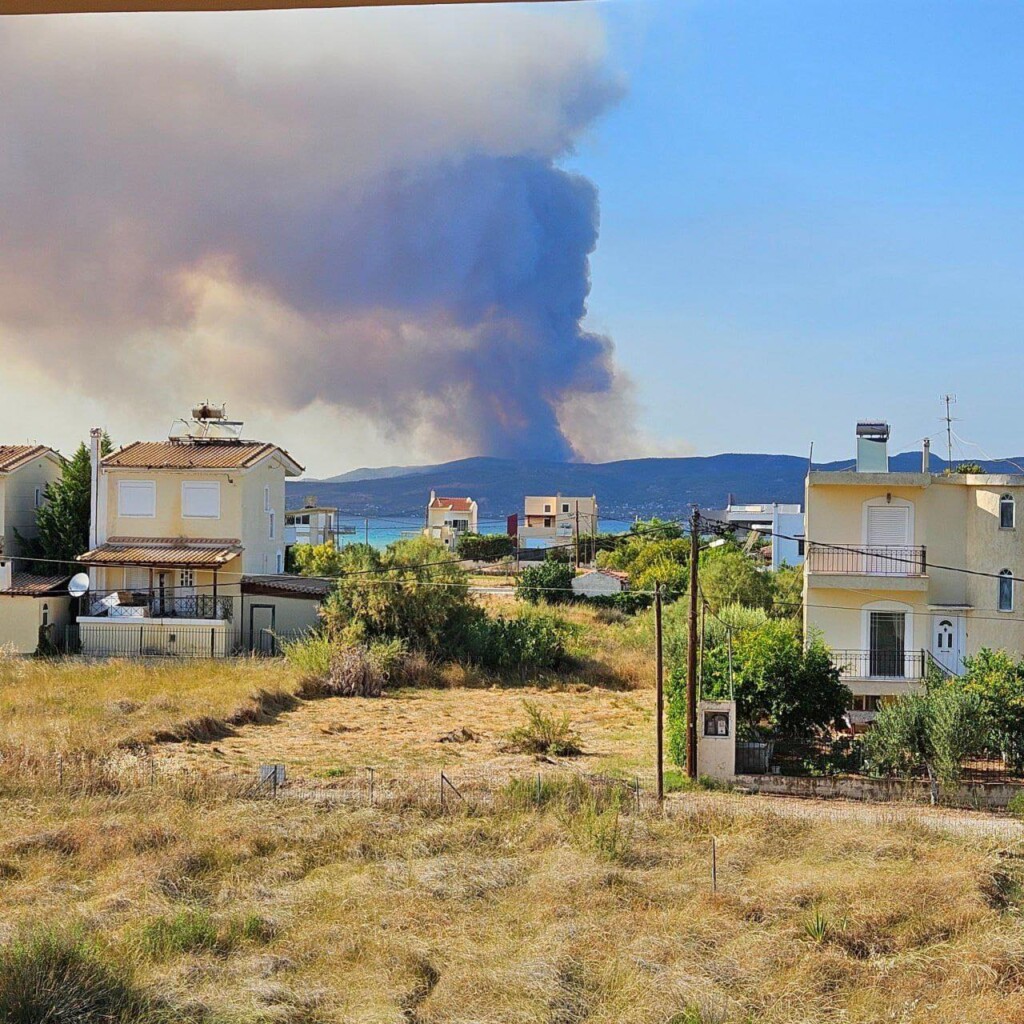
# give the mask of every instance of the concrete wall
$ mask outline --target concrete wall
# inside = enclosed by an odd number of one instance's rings
[[[0,595],[0,645],[12,644],[19,654],[32,654],[38,649],[39,630],[43,622],[45,608],[48,620],[60,633],[70,621],[71,598],[65,595],[55,594],[41,598],[21,595]]]
[[[925,804],[930,803],[931,791],[928,781],[879,780],[847,776],[815,777],[799,777],[775,775],[743,775],[734,777],[733,782],[738,786],[751,792],[771,795],[881,802],[907,802]],[[1001,783],[965,783],[952,787],[941,787],[940,802],[951,806],[982,809],[1003,809],[1014,795],[1024,791],[1023,786]]]
[[[254,606],[260,608],[268,606],[273,609],[273,628],[276,635],[287,637],[315,628],[319,623],[319,612],[320,602],[314,599],[294,597],[254,595],[245,594],[244,609],[240,626],[244,650],[249,650],[252,646],[250,627],[254,617],[250,613]],[[255,623],[256,631],[260,629],[261,623],[268,621],[269,616],[260,612]]]
[[[610,596],[622,593],[626,589],[619,579],[601,572],[591,572],[575,577],[572,582],[572,589],[574,593],[587,597]]]
[[[147,619],[137,620],[82,617],[78,619],[82,655],[94,657],[172,656],[200,658],[225,657],[234,652],[236,632],[233,625],[224,621],[184,619]]]

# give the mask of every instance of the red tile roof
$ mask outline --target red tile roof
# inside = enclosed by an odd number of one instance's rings
[[[39,445],[0,445],[0,473],[6,473],[11,472],[32,461],[53,451],[49,446]]]
[[[0,593],[6,596],[46,596],[51,594],[66,593],[70,576],[37,576],[22,572],[15,572],[12,576],[12,584],[10,588]]]
[[[269,443],[253,441],[205,440],[191,441],[133,442],[103,458],[103,466],[119,468],[168,469],[246,469],[273,453],[278,452],[300,469],[304,469],[284,449]]]
[[[438,509],[447,509],[460,512],[472,512],[472,498],[452,497],[435,497],[431,503],[429,508]]]
[[[230,562],[243,551],[239,541],[227,539],[214,539],[201,541],[170,538],[136,538],[118,537],[78,557],[77,561],[91,565],[129,565],[163,567],[194,567],[217,568]]]

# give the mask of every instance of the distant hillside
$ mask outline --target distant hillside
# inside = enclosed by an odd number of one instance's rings
[[[759,454],[726,454],[704,457],[638,459],[599,464],[563,463],[476,457],[430,466],[356,470],[327,480],[288,483],[288,506],[299,505],[306,494],[316,494],[320,502],[357,515],[421,515],[431,488],[444,495],[470,495],[479,502],[481,518],[497,518],[520,510],[525,494],[597,494],[603,516],[615,518],[682,515],[694,501],[705,508],[723,506],[731,493],[738,502],[802,502],[807,459],[799,456]],[[892,471],[917,471],[920,466],[920,453],[908,452],[891,458]],[[1006,460],[983,463],[990,472],[1019,472]],[[814,466],[826,470],[852,468],[852,460]],[[932,455],[933,473],[945,469],[944,460]]]

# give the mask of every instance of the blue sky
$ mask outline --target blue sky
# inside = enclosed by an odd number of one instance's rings
[[[1024,8],[1015,3],[681,2],[677,0],[608,0],[601,4],[613,60],[628,77],[628,95],[597,126],[571,162],[601,189],[602,231],[593,266],[589,325],[612,334],[621,361],[637,381],[644,428],[659,439],[691,444],[697,453],[743,450],[804,452],[812,439],[823,459],[848,456],[856,417],[888,417],[897,446],[940,435],[940,393],[957,393],[958,433],[995,455],[1024,452],[1017,412],[1024,313],[1022,222]]]

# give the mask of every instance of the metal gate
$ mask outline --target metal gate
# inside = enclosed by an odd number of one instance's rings
[[[772,755],[774,748],[774,742],[748,741],[737,741],[735,752],[735,771],[737,775],[748,774],[768,774]]]

